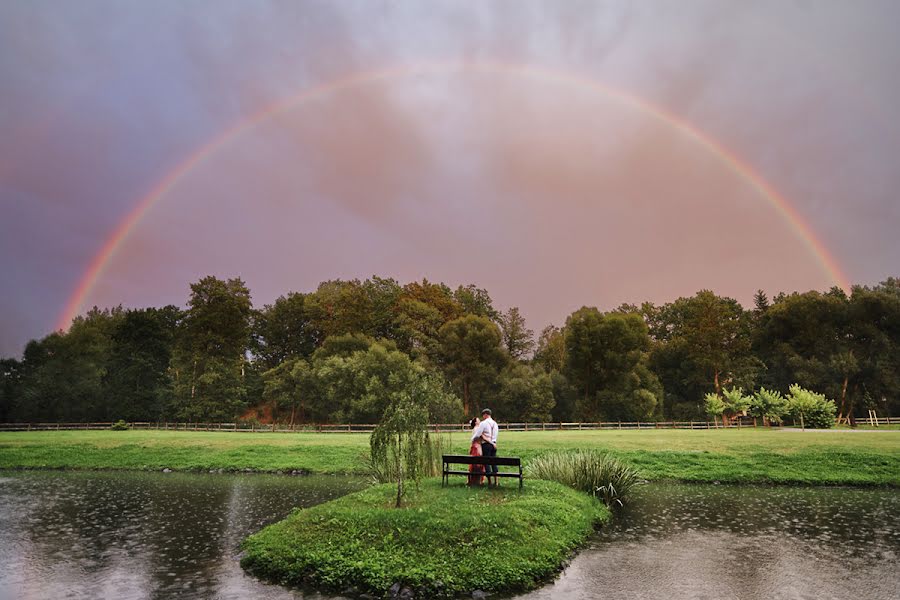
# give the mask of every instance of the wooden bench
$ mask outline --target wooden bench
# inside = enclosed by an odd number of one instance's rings
[[[466,476],[475,475],[479,475],[466,470],[451,470],[450,465],[454,464],[475,465],[489,466],[489,465],[518,467],[518,472],[503,472],[491,473],[490,476],[519,478],[519,488],[521,489],[523,485],[523,477],[521,461],[520,457],[492,457],[461,455],[442,455],[443,464],[442,477],[442,486],[449,484],[449,475],[462,475]],[[487,473],[482,474],[487,477]]]

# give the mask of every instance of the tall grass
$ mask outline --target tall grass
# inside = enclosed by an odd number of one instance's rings
[[[623,505],[633,487],[642,481],[637,471],[629,465],[605,453],[594,450],[576,450],[551,452],[537,457],[528,463],[526,470],[528,477],[555,481],[597,497],[608,506]]]

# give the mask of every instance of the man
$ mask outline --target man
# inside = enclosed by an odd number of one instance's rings
[[[481,438],[482,455],[486,457],[491,457],[496,456],[496,452],[498,432],[498,425],[492,418],[492,412],[489,408],[485,408],[482,412],[482,420],[478,427],[474,430],[472,437],[472,442]],[[493,484],[496,485],[499,478],[497,477],[498,469],[497,465],[485,465],[485,474],[490,486],[493,472]]]

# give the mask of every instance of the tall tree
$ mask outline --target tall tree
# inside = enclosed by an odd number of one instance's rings
[[[604,356],[604,340],[601,332],[603,317],[598,309],[591,307],[583,307],[567,318],[565,327],[566,363],[567,377],[580,389],[583,406],[590,406],[597,392],[598,381],[597,370]]]
[[[499,313],[493,306],[492,300],[487,290],[476,287],[473,283],[466,286],[460,285],[453,294],[453,297],[460,307],[463,314],[468,314],[485,317],[495,321],[499,318]]]
[[[468,315],[446,323],[439,331],[438,361],[447,376],[460,390],[466,414],[473,414],[475,400],[488,400],[500,371],[508,360],[501,347],[501,334],[499,328],[487,318],[473,315]]]
[[[679,299],[662,307],[656,319],[655,334],[660,343],[655,346],[650,365],[660,377],[671,402],[693,405],[697,411],[704,394],[711,391],[721,396],[723,385],[754,388],[763,364],[751,353],[751,316],[736,300],[715,295],[709,290],[702,290],[692,297]],[[670,405],[674,413],[682,410]]]
[[[511,307],[505,312],[500,314],[498,320],[501,328],[503,345],[513,360],[521,360],[531,353],[534,348],[535,344],[533,336],[533,330],[527,328],[525,320],[521,315],[518,307]]]
[[[565,332],[561,329],[553,325],[549,325],[542,330],[538,339],[534,356],[534,362],[541,365],[547,372],[562,372],[567,362]]]
[[[570,378],[582,391],[576,410],[582,418],[591,419],[601,418],[626,420],[651,418],[657,413],[662,394],[662,386],[646,366],[650,340],[647,325],[638,314],[609,313],[604,315],[595,308],[584,307],[571,315],[566,324],[567,369]]]
[[[15,359],[0,359],[0,422],[7,422],[13,420],[21,393],[22,373],[22,363]]]
[[[860,366],[856,356],[848,298],[842,293],[807,292],[780,296],[766,312],[754,333],[754,344],[757,353],[766,364],[765,382],[768,387],[779,390],[786,390],[795,382],[805,388],[820,390],[845,402],[848,390],[852,391]]]
[[[113,334],[108,367],[104,383],[107,405],[105,418],[109,420],[123,419],[129,421],[155,421],[164,418],[171,401],[172,390],[169,369],[174,347],[176,328],[182,312],[176,307],[168,306],[161,309],[125,310],[121,323]]]
[[[374,304],[372,298],[359,280],[355,279],[350,281],[336,280],[321,282],[316,291],[308,295],[305,300],[305,311],[309,316],[317,333],[319,343],[328,336],[358,333],[373,336],[375,326],[373,315]]]
[[[95,307],[86,314],[75,318],[68,333],[56,332],[39,341],[32,341],[26,347],[22,367],[23,378],[18,412],[22,420],[92,421],[105,420],[108,416],[104,386],[112,344],[112,337],[122,319],[121,307],[110,310],[101,310]]]
[[[271,305],[267,305],[253,314],[253,352],[267,368],[272,369],[289,358],[308,358],[322,341],[306,306],[306,294],[293,292],[285,296],[281,296]]]
[[[549,374],[538,368],[526,364],[511,362],[500,376],[500,384],[495,403],[494,413],[506,420],[524,420],[528,422],[548,422],[551,418],[551,412],[555,405],[553,383]]]
[[[209,275],[191,286],[191,296],[186,313],[178,332],[178,340],[172,361],[175,380],[176,400],[180,417],[191,420],[206,421],[228,420],[237,415],[245,403],[247,389],[244,379],[250,339],[250,323],[252,311],[250,292],[241,279],[220,280]]]

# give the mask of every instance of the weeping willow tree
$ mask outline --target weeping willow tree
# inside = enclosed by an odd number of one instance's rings
[[[389,477],[397,482],[396,507],[400,507],[404,489],[404,479],[418,481],[431,461],[431,444],[427,430],[428,418],[428,410],[404,394],[402,398],[388,406],[381,421],[372,434],[370,440],[370,449],[372,464],[377,473],[381,474],[385,479]]]

